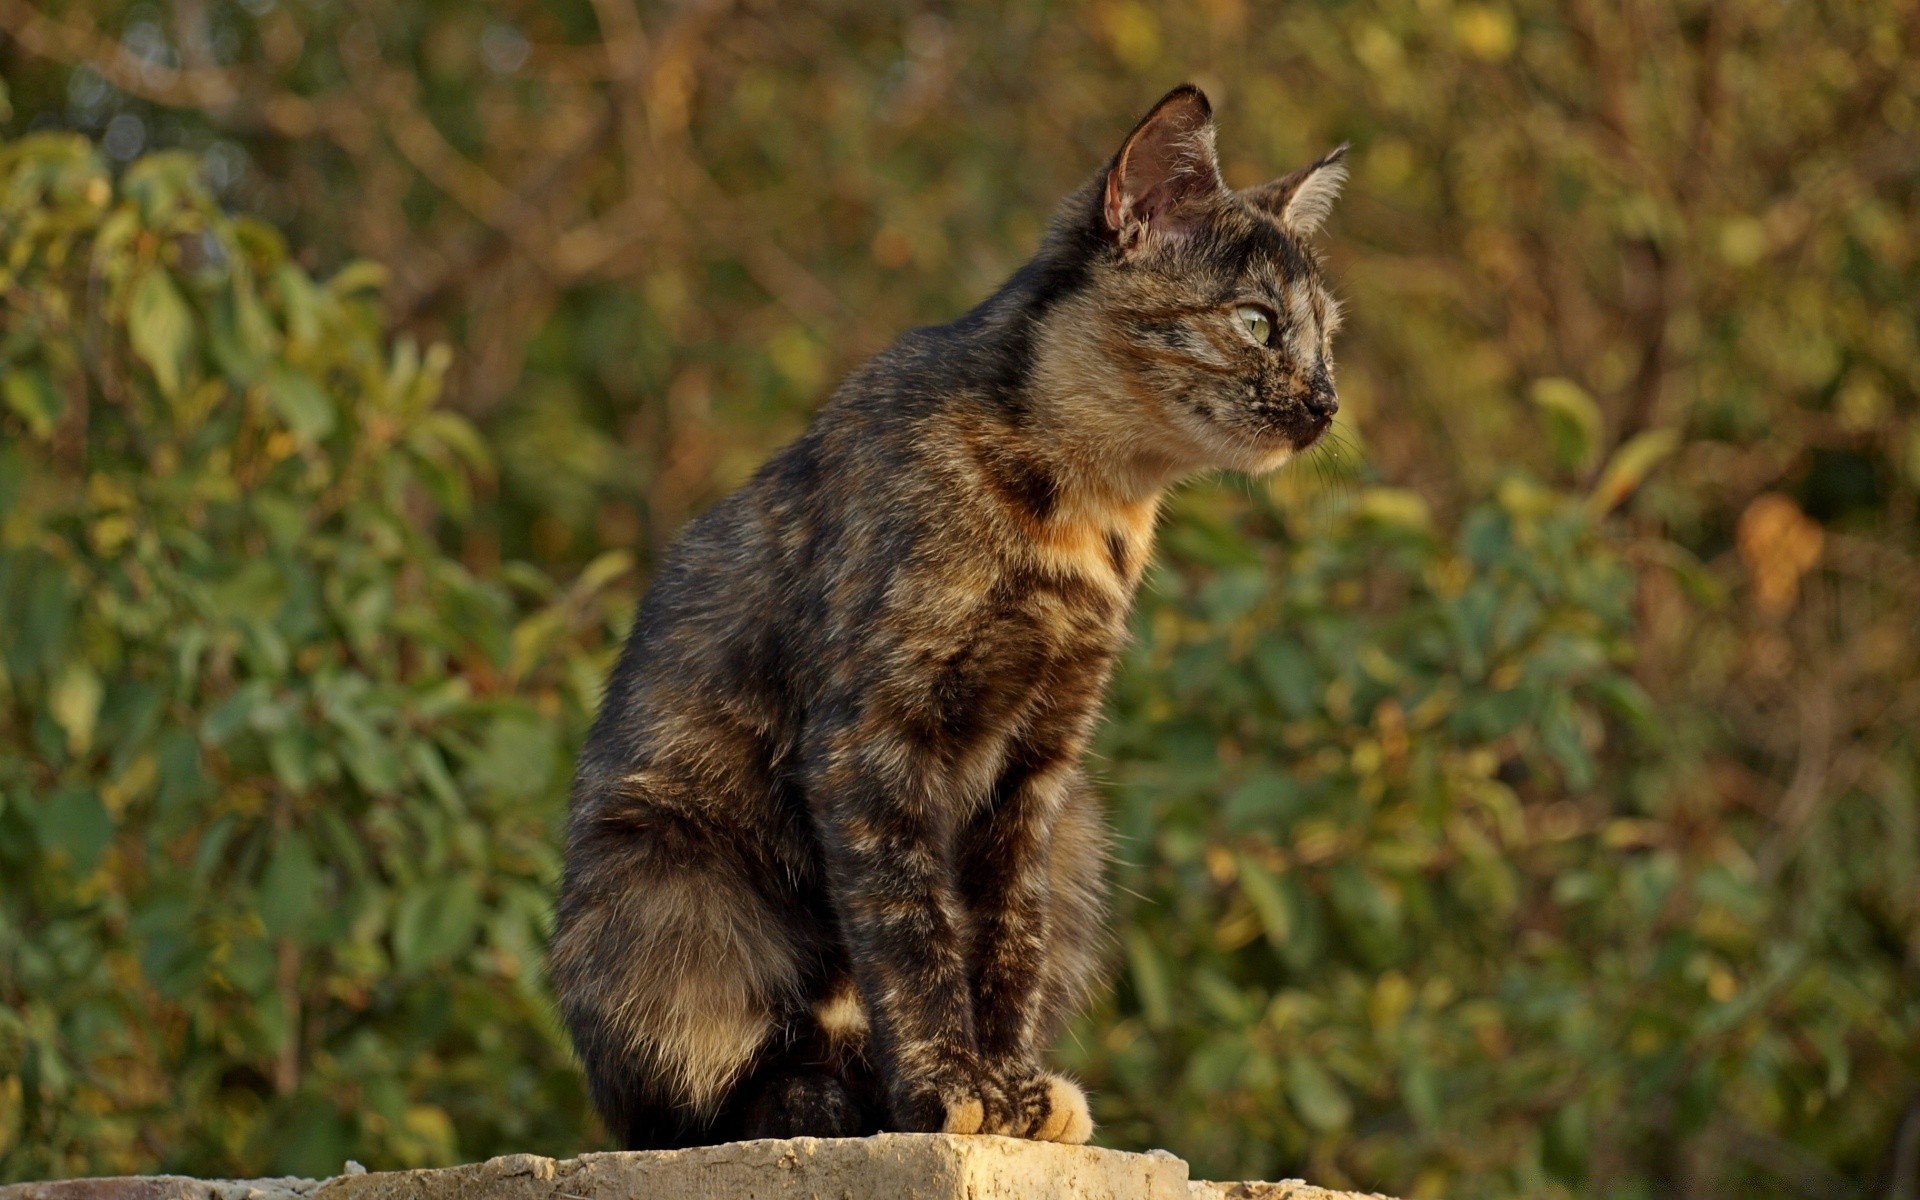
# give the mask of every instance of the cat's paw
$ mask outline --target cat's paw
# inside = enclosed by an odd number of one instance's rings
[[[1006,1098],[1000,1088],[968,1064],[939,1072],[897,1098],[894,1107],[902,1130],[959,1134],[997,1133],[1006,1131],[1008,1109]]]
[[[982,1132],[987,1120],[987,1109],[983,1098],[977,1095],[942,1097],[942,1120],[939,1131],[952,1134],[974,1134]]]
[[[1020,1077],[1004,1086],[1007,1106],[1003,1127],[992,1131],[1031,1139],[1071,1144],[1083,1144],[1090,1138],[1093,1126],[1085,1093],[1073,1081],[1053,1073],[1032,1070],[1021,1073]]]
[[[1086,1095],[1077,1083],[1060,1075],[1047,1075],[1048,1115],[1031,1136],[1035,1139],[1076,1145],[1086,1143],[1094,1130]]]

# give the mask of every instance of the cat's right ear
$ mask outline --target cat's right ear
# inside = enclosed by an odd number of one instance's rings
[[[1274,182],[1240,193],[1244,198],[1276,219],[1291,235],[1307,238],[1316,232],[1329,214],[1348,175],[1345,159],[1348,148],[1344,143],[1314,162]]]
[[[1215,153],[1215,135],[1209,100],[1198,88],[1186,83],[1166,95],[1134,128],[1108,168],[1101,212],[1104,234],[1127,252],[1180,240],[1203,220],[1197,203],[1224,191]]]

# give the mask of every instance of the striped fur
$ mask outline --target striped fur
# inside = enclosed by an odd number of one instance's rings
[[[877,1129],[975,1131],[1082,1142],[1092,1129],[1079,1088],[1041,1066],[1041,1054],[1099,977],[1107,832],[1081,766],[1167,487],[1199,468],[1270,471],[1323,434],[1335,405],[1328,351],[1337,318],[1298,220],[1318,222],[1337,182],[1334,156],[1267,188],[1236,195],[1220,183],[1208,102],[1191,87],[1173,91],[1132,131],[1110,164],[1065,202],[1037,256],[978,308],[949,325],[910,332],[843,383],[809,428],[736,493],[690,525],[652,582],[578,768],[551,974],[601,1115],[628,1147],[673,1146],[751,1136],[863,1134]],[[1236,311],[1249,303],[1272,315],[1272,344],[1259,344]]]

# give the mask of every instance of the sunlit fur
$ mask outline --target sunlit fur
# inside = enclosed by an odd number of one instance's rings
[[[631,1148],[682,1145],[748,1136],[845,1135],[888,1129],[991,1133],[1084,1142],[1092,1127],[1078,1086],[1042,1067],[1041,1054],[1100,978],[1107,831],[1081,765],[1168,485],[1201,468],[1268,471],[1321,438],[1335,408],[1328,345],[1338,318],[1301,236],[1330,204],[1338,154],[1253,193],[1220,185],[1206,98],[1184,87],[1160,102],[1102,171],[1065,201],[1038,255],[978,308],[950,325],[913,331],[848,378],[806,431],[736,493],[692,523],[656,572],[578,768],[551,973],[597,1107],[613,1134]],[[1273,345],[1256,342],[1234,311],[1250,303],[1273,314]]]

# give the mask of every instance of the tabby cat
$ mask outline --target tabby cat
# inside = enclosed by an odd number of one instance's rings
[[[1340,149],[1269,185],[1235,192],[1221,182],[1207,97],[1183,85],[1144,116],[1106,167],[1065,200],[1035,257],[979,306],[952,324],[909,332],[846,380],[804,434],[685,531],[652,580],[578,767],[550,970],[599,1113],[624,1146],[650,1149],[756,1137],[948,1130],[1082,1143],[1092,1127],[1081,1089],[1041,1064],[1048,1042],[1096,983],[1102,958],[1104,817],[1080,767],[1168,486],[1199,469],[1267,472],[1317,442],[1336,411],[1329,342],[1339,319],[1306,240],[1324,220],[1344,176]]]

